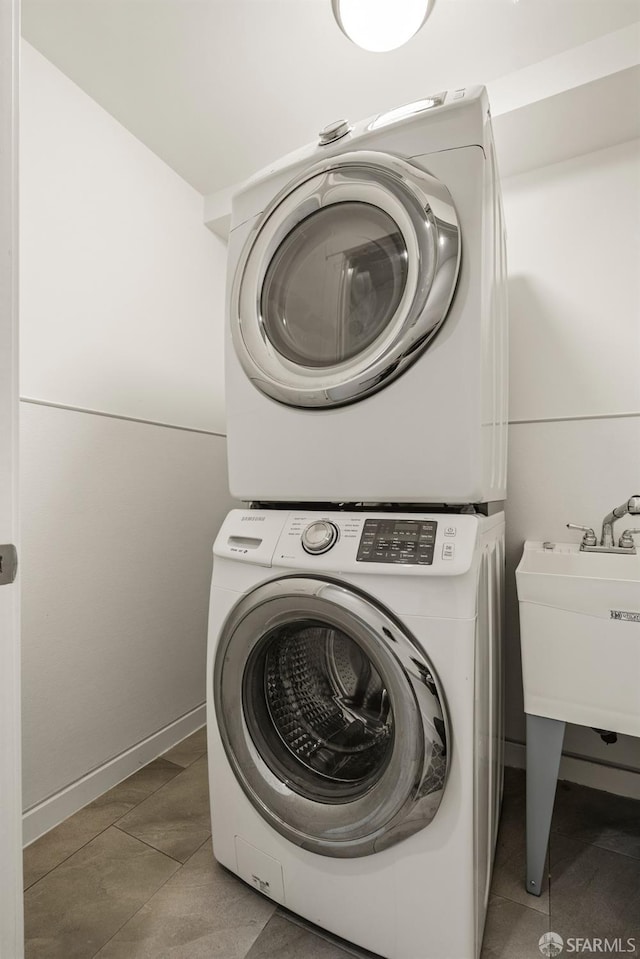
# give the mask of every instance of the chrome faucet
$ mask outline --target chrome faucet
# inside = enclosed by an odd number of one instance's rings
[[[629,500],[613,510],[604,518],[600,543],[598,543],[596,535],[592,528],[567,524],[568,528],[583,530],[584,534],[580,547],[581,551],[619,553],[635,555],[636,551],[633,536],[638,530],[626,529],[620,538],[617,547],[615,543],[613,529],[614,522],[626,515],[640,515],[640,494],[634,494]]]
[[[608,548],[614,546],[613,525],[614,521],[628,514],[640,514],[640,495],[636,494],[631,497],[628,501],[610,512],[603,521],[600,547]]]

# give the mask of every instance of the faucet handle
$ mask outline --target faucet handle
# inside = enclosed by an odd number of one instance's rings
[[[620,548],[627,548],[631,549],[634,548],[635,544],[633,537],[635,535],[640,534],[640,529],[626,529],[622,534],[619,540],[619,544],[618,544]]]
[[[597,538],[593,528],[574,524],[568,523],[566,528],[579,530],[585,532],[582,540],[581,547],[591,547],[597,545]]]

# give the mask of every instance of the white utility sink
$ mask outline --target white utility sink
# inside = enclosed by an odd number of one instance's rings
[[[640,736],[640,554],[629,555],[584,552],[575,544],[555,544],[551,549],[538,542],[527,542],[516,574],[520,613],[522,661],[525,713]]]

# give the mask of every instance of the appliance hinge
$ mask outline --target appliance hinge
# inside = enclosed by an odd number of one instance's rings
[[[17,572],[18,560],[16,547],[12,544],[0,544],[0,586],[12,584],[16,578]]]

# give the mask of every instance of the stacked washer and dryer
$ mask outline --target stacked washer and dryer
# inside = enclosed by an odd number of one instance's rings
[[[248,507],[230,512],[216,540],[210,612],[207,693],[213,844],[218,861],[279,904],[342,938],[390,959],[476,959],[480,953],[502,788],[502,614],[507,401],[506,264],[502,208],[488,104],[484,87],[442,93],[356,124],[334,123],[312,144],[257,175],[234,197],[229,252],[226,360],[230,488]]]

